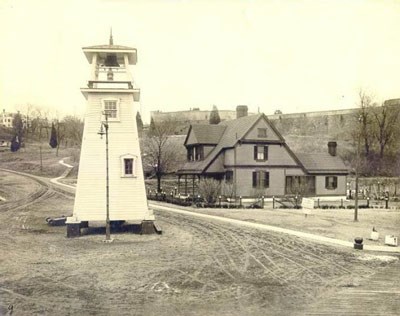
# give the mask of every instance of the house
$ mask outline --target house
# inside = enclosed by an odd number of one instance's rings
[[[222,122],[217,125],[204,124],[190,126],[184,145],[187,150],[187,161],[177,173],[179,181],[179,191],[188,194],[196,194],[197,183],[208,176],[226,183],[232,184],[235,196],[250,197],[262,196],[266,197],[292,195],[342,197],[346,196],[346,177],[349,171],[341,159],[336,154],[337,142],[329,142],[327,153],[296,153],[291,150],[279,132],[264,114],[249,115],[241,108],[236,119]]]
[[[5,109],[3,109],[3,110],[0,114],[0,125],[2,125],[6,127],[11,128],[13,127],[13,115],[14,114],[5,112]]]

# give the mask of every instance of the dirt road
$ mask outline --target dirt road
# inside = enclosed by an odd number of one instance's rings
[[[163,230],[163,235],[142,236],[131,234],[113,234],[114,242],[110,244],[103,243],[104,234],[94,234],[75,239],[66,239],[66,227],[48,227],[44,219],[49,216],[70,215],[73,203],[73,196],[62,192],[43,181],[0,171],[0,188],[7,201],[0,203],[0,314],[6,312],[9,305],[13,306],[15,315],[287,315],[302,314],[310,306],[331,296],[344,287],[355,287],[364,282],[374,273],[383,270],[387,264],[376,261],[361,261],[358,254],[351,250],[345,251],[284,235],[257,231],[172,213],[156,212],[156,217]]]

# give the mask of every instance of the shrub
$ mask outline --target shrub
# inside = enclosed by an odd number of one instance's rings
[[[210,178],[205,178],[200,181],[198,187],[198,191],[201,196],[204,200],[206,204],[214,204],[217,200],[220,193],[221,187],[221,186],[220,182],[214,179]]]

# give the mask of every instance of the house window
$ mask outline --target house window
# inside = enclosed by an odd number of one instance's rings
[[[126,154],[126,155],[121,156],[121,177],[136,177],[136,164],[137,156],[135,156],[130,154]]]
[[[204,158],[204,151],[203,146],[198,146],[196,147],[195,148],[195,160],[197,161],[199,160],[203,160]]]
[[[254,146],[254,159],[258,161],[264,161],[268,159],[268,146]]]
[[[115,99],[109,100],[103,100],[103,116],[103,120],[105,120],[105,116],[104,114],[108,114],[108,120],[113,121],[118,121],[119,119],[119,100]]]
[[[258,137],[263,138],[267,137],[267,129],[265,128],[258,128]]]
[[[337,188],[337,177],[335,176],[329,176],[325,177],[325,188],[329,190],[333,190]]]
[[[306,195],[310,196],[315,195],[315,176],[286,176],[286,188],[285,193],[287,194]]]
[[[196,161],[203,160],[204,158],[204,150],[203,146],[192,146],[194,147],[189,147],[187,150],[187,157],[188,161]]]
[[[252,175],[252,178],[253,188],[269,188],[269,172],[261,171],[254,171]]]
[[[225,175],[225,179],[226,183],[232,183],[233,181],[233,171],[226,171]]]

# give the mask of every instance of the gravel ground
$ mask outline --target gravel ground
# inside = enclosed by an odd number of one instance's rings
[[[286,315],[301,314],[317,301],[334,296],[336,292],[345,287],[353,287],[368,281],[370,276],[392,264],[389,260],[360,260],[361,255],[351,249],[347,250],[321,245],[286,235],[258,231],[166,212],[155,213],[157,220],[163,230],[163,235],[113,234],[114,242],[110,244],[103,243],[104,235],[96,233],[73,239],[66,239],[66,227],[48,227],[44,219],[49,216],[70,215],[74,198],[34,179],[0,172],[0,187],[9,200],[0,203],[0,306],[0,313],[7,311],[7,306],[13,305],[15,315],[219,315]]]
[[[370,209],[359,209],[359,222],[354,222],[354,210],[342,209],[327,210],[317,209],[312,210],[310,215],[305,217],[303,210],[289,209],[274,209],[270,208],[260,209],[213,209],[191,208],[183,208],[194,212],[203,213],[241,220],[261,223],[304,232],[310,233],[343,240],[353,242],[355,237],[364,237],[364,244],[384,246],[384,235],[400,235],[400,210]],[[369,240],[373,226],[380,234],[380,239],[377,241]],[[155,204],[158,202],[150,201]]]

